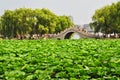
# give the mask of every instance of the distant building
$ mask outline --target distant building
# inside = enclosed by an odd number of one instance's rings
[[[74,20],[73,19],[73,16],[69,16],[69,17],[73,23]]]
[[[83,27],[84,29],[93,34],[94,34],[94,29],[91,29],[89,24],[84,24]]]
[[[75,27],[79,28],[83,28],[82,27],[81,25],[75,25]]]

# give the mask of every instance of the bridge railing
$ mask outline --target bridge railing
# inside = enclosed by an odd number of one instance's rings
[[[52,35],[48,37],[54,38],[60,36],[64,36],[62,35],[66,34],[66,32],[72,31],[81,33],[82,34],[89,37],[90,36],[95,36],[95,35],[90,33],[86,30],[83,28],[73,27],[72,27],[65,29],[66,30],[59,32],[61,33],[54,34],[50,34]]]

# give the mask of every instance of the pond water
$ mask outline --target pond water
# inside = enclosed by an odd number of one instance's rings
[[[80,37],[78,33],[73,33],[70,38],[71,39],[80,39]]]

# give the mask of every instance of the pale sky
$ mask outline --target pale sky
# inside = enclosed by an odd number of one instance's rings
[[[106,5],[108,5],[114,2],[116,2],[120,1],[120,0],[0,0],[0,14],[1,16],[4,12],[4,10],[9,10],[7,9],[13,10],[17,8],[23,8],[23,7],[27,8],[31,8],[33,9],[38,8],[42,9],[40,8],[46,8],[50,10],[56,14],[58,15],[62,15],[73,16],[74,22],[76,24],[86,24],[92,21],[92,18],[91,18],[93,15],[96,9],[98,9]]]

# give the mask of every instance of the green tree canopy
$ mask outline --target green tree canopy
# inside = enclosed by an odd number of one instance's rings
[[[22,36],[26,34],[31,34],[29,35],[36,34],[40,34],[40,35],[48,33],[57,33],[69,27],[74,25],[73,23],[68,16],[58,16],[49,10],[44,8],[42,9],[33,9],[35,10],[28,8],[18,8],[20,9],[10,10],[6,10],[4,13],[1,17],[0,21],[1,23],[0,32],[4,37],[13,38],[17,36],[18,34]]]
[[[120,2],[116,2],[118,3],[113,3],[112,5],[108,5],[102,8],[95,11],[95,13],[92,18],[93,22],[91,23],[90,24],[93,29],[94,27],[95,32],[101,32],[106,34],[113,33],[120,33]]]

